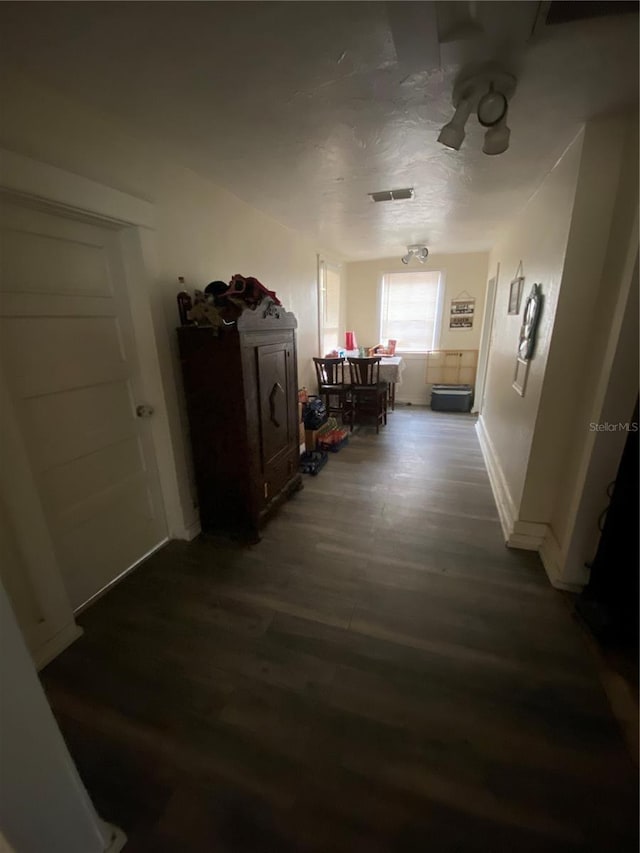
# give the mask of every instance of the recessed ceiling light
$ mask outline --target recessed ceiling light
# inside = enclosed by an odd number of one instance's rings
[[[398,189],[374,192],[368,194],[375,203],[391,201],[408,200],[414,197],[414,188],[402,188]]]

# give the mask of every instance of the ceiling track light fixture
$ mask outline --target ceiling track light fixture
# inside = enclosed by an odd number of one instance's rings
[[[452,101],[455,108],[455,113],[451,121],[443,127],[438,137],[439,142],[450,149],[459,150],[465,137],[465,128],[470,115],[475,111],[479,124],[486,128],[485,138],[482,151],[487,155],[501,154],[509,148],[510,130],[506,123],[510,99],[514,94],[517,80],[513,76],[494,64],[487,64],[473,73],[461,76],[454,86]]]
[[[414,257],[421,263],[423,263],[427,260],[429,252],[428,248],[422,244],[407,245],[407,253],[401,259],[402,263],[406,265],[410,262],[411,258]]]
[[[511,131],[506,122],[506,115],[502,120],[489,128],[485,134],[485,138],[482,150],[486,155],[497,155],[502,153],[508,149],[509,145]]]
[[[462,99],[457,103],[455,113],[451,121],[443,127],[438,137],[438,141],[446,147],[455,150],[459,150],[465,137],[465,127],[472,110],[472,102],[467,99]]]

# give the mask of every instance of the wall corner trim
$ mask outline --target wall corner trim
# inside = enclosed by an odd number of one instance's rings
[[[197,519],[184,528],[175,538],[180,540],[191,541],[197,537],[202,531],[200,520]]]
[[[120,853],[124,848],[127,842],[127,835],[119,828],[112,824],[102,821],[103,826],[105,830],[109,835],[110,839],[108,847],[105,849],[105,853]]]
[[[71,622],[42,645],[37,650],[34,654],[34,663],[38,671],[42,669],[84,633],[83,629],[74,622]]]
[[[577,593],[582,591],[584,584],[566,582],[562,580],[562,571],[563,557],[562,550],[551,528],[547,526],[547,533],[539,549],[540,557],[549,580],[552,586],[557,589]]]
[[[507,541],[507,547],[538,551],[545,540],[549,531],[549,527],[547,523],[533,522],[529,522],[518,520],[514,521],[512,532]]]
[[[508,545],[514,530],[516,511],[515,505],[510,493],[493,444],[486,429],[483,417],[480,415],[476,423],[476,431],[487,470],[505,541]]]

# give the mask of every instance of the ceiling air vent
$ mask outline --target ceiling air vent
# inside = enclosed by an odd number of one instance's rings
[[[374,202],[383,202],[404,200],[408,200],[414,197],[414,188],[403,188],[401,189],[397,189],[374,192],[368,194]]]

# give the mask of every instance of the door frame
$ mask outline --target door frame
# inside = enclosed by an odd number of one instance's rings
[[[477,366],[476,383],[472,412],[480,414],[483,407],[490,351],[491,351],[496,298],[498,288],[500,269],[499,261],[496,266],[495,274],[488,279],[485,299],[485,303]]]
[[[149,202],[58,168],[0,148],[0,192],[19,201],[41,207],[54,213],[88,217],[100,224],[120,225],[119,234],[124,270],[124,289],[129,305],[141,393],[154,408],[154,416],[150,421],[151,440],[155,453],[169,538],[193,539],[190,520],[185,519],[179,493],[178,478],[156,335],[155,315],[162,316],[161,295],[152,290],[152,274],[159,268],[155,229],[155,207]]]
[[[344,341],[345,327],[345,312],[346,290],[344,284],[344,270],[342,264],[330,261],[321,255],[317,255],[318,270],[317,275],[317,298],[318,324],[317,333],[318,339],[317,350],[320,358],[326,355],[323,348],[325,327],[324,318],[326,303],[326,277],[329,270],[335,271],[339,278],[340,293],[339,308],[338,337],[338,347],[340,347],[340,340]]]
[[[190,538],[179,496],[178,480],[156,338],[152,300],[151,272],[158,269],[155,229],[155,208],[150,203],[49,165],[0,148],[0,195],[8,200],[58,215],[92,220],[99,225],[117,225],[124,270],[124,292],[129,306],[141,396],[154,407],[154,417],[149,421],[150,440],[158,472],[166,530],[170,538]],[[21,540],[20,546],[29,569],[29,582],[42,615],[41,625],[31,638],[32,653],[38,667],[43,666],[83,633],[75,623],[58,564],[54,556],[42,507],[22,443],[11,401],[3,390],[4,421],[9,424],[10,441],[3,448],[3,461],[9,459],[19,489],[8,488],[8,484],[0,481],[0,486],[9,518]],[[43,535],[30,537],[27,531],[35,526]]]

